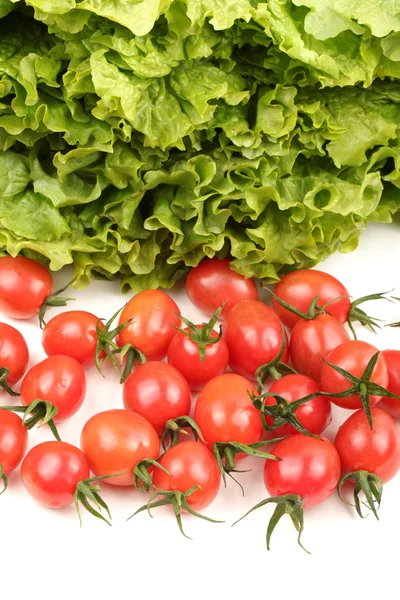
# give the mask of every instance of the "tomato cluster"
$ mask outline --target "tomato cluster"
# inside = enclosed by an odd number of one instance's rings
[[[136,295],[106,323],[93,314],[81,310],[65,311],[44,323],[44,307],[65,305],[66,299],[53,292],[52,277],[45,267],[26,257],[0,257],[0,309],[7,317],[25,319],[38,315],[43,328],[42,343],[48,358],[28,369],[29,349],[19,330],[0,322],[0,388],[12,396],[20,397],[20,405],[0,406],[0,477],[6,490],[9,474],[21,464],[21,477],[27,492],[44,505],[57,509],[73,503],[109,523],[110,512],[100,494],[100,482],[117,487],[136,487],[140,492],[153,492],[148,502],[136,512],[170,503],[183,534],[181,514],[185,511],[211,521],[200,512],[214,501],[221,484],[238,471],[236,464],[248,455],[265,459],[264,480],[269,496],[248,512],[272,502],[277,506],[267,530],[267,546],[278,518],[289,513],[300,539],[304,524],[303,510],[325,501],[336,489],[341,497],[343,486],[353,486],[355,507],[362,516],[360,493],[366,495],[364,504],[377,516],[383,485],[400,470],[400,439],[394,418],[400,418],[400,350],[379,351],[372,344],[350,338],[346,323],[355,334],[354,320],[374,330],[379,324],[359,308],[362,299],[352,303],[345,287],[329,274],[314,270],[297,271],[284,276],[274,289],[271,308],[259,299],[256,283],[233,272],[229,260],[205,259],[190,272],[185,285],[189,300],[211,317],[208,322],[194,324],[180,314],[177,304],[162,290],[147,290]],[[124,407],[94,414],[82,428],[80,448],[61,440],[55,424],[73,416],[83,404],[86,392],[86,370],[96,366],[102,375],[102,361],[110,360],[120,374]],[[322,435],[331,422],[332,404],[355,411],[341,426],[333,442]],[[29,429],[40,422],[49,426],[57,439],[34,446],[26,455]],[[373,294],[365,299],[384,298],[383,294]],[[20,393],[13,388],[22,379]]]

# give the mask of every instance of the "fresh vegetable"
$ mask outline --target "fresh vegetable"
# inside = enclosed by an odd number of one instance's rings
[[[159,361],[151,361],[137,367],[126,380],[123,390],[123,400],[125,408],[130,410],[144,417],[155,429],[160,436],[164,431],[167,421],[175,419],[180,416],[189,414],[191,407],[191,395],[189,385],[181,373],[172,365]]]
[[[3,487],[0,494],[4,492],[8,485],[8,480],[7,476],[19,466],[26,452],[28,444],[28,435],[27,430],[19,416],[12,412],[5,411],[0,409],[0,479],[2,479]]]
[[[25,339],[19,331],[13,327],[5,323],[0,323],[0,388],[14,395],[9,386],[13,385],[19,381],[25,373],[29,362],[29,351]]]
[[[55,423],[69,418],[77,412],[82,405],[86,394],[86,377],[82,365],[72,357],[63,355],[55,355],[49,357],[31,368],[23,379],[21,387],[21,400],[23,405],[29,406],[36,400],[48,401],[57,407],[58,411],[54,418]]]
[[[209,315],[213,315],[218,308],[223,304],[220,318],[224,319],[231,308],[239,302],[243,300],[258,300],[258,294],[256,284],[252,278],[245,279],[242,275],[232,270],[231,263],[228,259],[206,258],[198,265],[190,271],[186,280],[186,292],[188,297],[194,305]]]
[[[387,387],[388,391],[400,397],[400,350],[383,350],[382,354],[385,360],[387,366],[389,379]],[[379,403],[379,407],[389,413],[393,418],[400,419],[400,400],[386,397],[381,399]]]

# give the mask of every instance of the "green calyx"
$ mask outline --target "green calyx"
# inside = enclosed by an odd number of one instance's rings
[[[4,472],[3,467],[0,463],[0,479],[2,480],[3,484],[3,488],[0,492],[0,495],[4,493],[6,490],[8,486],[8,479]]]
[[[305,320],[312,320],[319,316],[322,313],[327,312],[325,309],[327,305],[340,298],[333,299],[322,307],[318,306],[320,298],[319,296],[314,297],[309,306],[308,312],[306,313],[302,312],[294,306],[288,303],[282,299],[272,292],[271,294],[276,302],[283,307],[292,313],[300,317]]]
[[[168,420],[161,438],[161,443],[164,450],[166,450],[178,444],[180,440],[179,434],[188,435],[187,429],[191,430],[196,441],[199,439],[203,442],[206,442],[199,427],[195,421],[189,416],[184,415],[174,419]]]
[[[119,476],[120,474],[115,475],[109,475],[91,478],[82,480],[77,484],[74,496],[74,501],[81,527],[82,525],[82,521],[80,509],[82,506],[91,514],[95,517],[100,519],[110,525],[111,516],[109,508],[99,494],[101,488],[97,482]],[[101,512],[102,508],[108,514],[108,520]],[[91,484],[97,483],[97,485],[93,485]]]
[[[180,531],[185,538],[190,539],[183,530],[182,519],[182,509],[194,516],[213,523],[222,523],[223,521],[214,520],[199,513],[190,506],[188,499],[196,490],[201,489],[198,485],[193,486],[184,493],[177,490],[157,490],[149,499],[148,503],[139,508],[128,520],[140,513],[147,510],[150,517],[152,517],[151,510],[161,506],[171,505]]]
[[[151,467],[159,468],[160,469],[170,476],[170,472],[162,465],[156,460],[148,458],[145,458],[135,465],[133,472],[133,478],[135,487],[138,491],[145,492],[149,492],[152,487],[154,487],[149,469]]]
[[[285,514],[289,515],[295,528],[298,533],[298,543],[303,550],[309,554],[309,551],[301,544],[301,538],[304,528],[304,511],[303,507],[304,499],[298,495],[288,494],[287,495],[271,497],[265,499],[253,507],[237,521],[232,525],[235,525],[254,511],[268,504],[273,503],[277,505],[272,516],[268,524],[266,535],[266,541],[267,549],[270,550],[270,542],[273,531],[280,520]]]
[[[264,390],[264,384],[268,378],[272,378],[276,380],[280,379],[282,376],[292,374],[297,374],[297,371],[285,363],[281,361],[287,345],[284,326],[282,324],[282,338],[280,350],[277,356],[269,362],[258,367],[255,373],[255,377],[257,382],[259,392],[262,393]]]
[[[69,301],[75,300],[75,298],[67,297],[63,297],[59,295],[64,292],[74,283],[74,279],[62,288],[54,292],[47,297],[40,308],[38,316],[39,320],[40,328],[43,329],[46,324],[44,317],[48,307],[61,307],[66,306]]]
[[[219,328],[219,333],[217,337],[213,337],[212,335],[215,326],[220,316],[222,310],[225,303],[223,303],[216,311],[209,322],[205,322],[200,326],[195,325],[189,320],[177,313],[175,313],[186,327],[188,331],[184,328],[174,327],[176,329],[187,337],[198,346],[199,353],[201,361],[204,363],[206,356],[206,349],[208,345],[215,345],[222,339],[222,324]]]
[[[10,395],[16,397],[14,396],[19,396],[20,394],[14,391],[9,385],[7,381],[7,378],[10,372],[9,369],[8,369],[4,367],[0,367],[0,391],[4,391],[8,393]]]
[[[0,409],[23,414],[23,423],[29,431],[38,423],[41,422],[40,426],[48,425],[56,440],[61,441],[57,428],[54,422],[54,418],[58,412],[58,407],[52,404],[51,402],[39,399],[35,399],[28,407],[22,406],[1,406]]]
[[[380,506],[383,492],[383,485],[381,480],[376,474],[363,470],[358,470],[360,471],[351,472],[342,477],[337,487],[338,494],[341,500],[347,504],[355,507],[358,514],[361,518],[365,518],[368,515],[363,515],[361,505],[362,504],[370,510],[379,521],[379,518],[377,512]],[[341,492],[343,485],[348,481],[354,482],[354,490],[353,494],[354,500],[354,504],[347,502],[343,497]],[[359,497],[360,491],[364,494],[366,501],[361,502]]]
[[[359,305],[365,302],[376,300],[381,300],[383,299],[392,302],[396,299],[387,296],[394,290],[388,291],[390,292],[376,293],[362,297],[356,300],[351,303],[348,315],[347,323],[352,332],[354,339],[358,339],[352,322],[358,322],[363,326],[367,327],[371,331],[375,333],[377,329],[380,329],[382,320],[368,315],[366,312],[359,308]]]

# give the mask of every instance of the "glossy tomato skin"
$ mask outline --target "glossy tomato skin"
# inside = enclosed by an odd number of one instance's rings
[[[370,344],[359,340],[352,340],[334,348],[326,357],[327,361],[344,369],[356,377],[361,377],[371,357],[378,352],[378,349]],[[338,373],[324,361],[321,370],[321,388],[324,392],[331,393],[339,393],[348,389],[352,386],[351,382]],[[389,376],[385,360],[381,352],[372,375],[371,381],[387,389]],[[362,407],[358,393],[351,396],[343,398],[332,397],[331,402],[343,408],[352,409],[358,409]],[[380,400],[381,396],[370,395],[370,405],[372,406]]]
[[[331,350],[344,343],[350,340],[350,336],[344,327],[335,319],[331,316],[326,314],[322,314],[312,320],[299,320],[293,327],[290,343],[290,356],[294,367],[298,372],[308,376],[320,383],[321,371],[323,360]]]
[[[118,342],[121,347],[129,343],[143,352],[148,360],[163,360],[167,354],[168,348],[176,331],[175,327],[179,327],[181,322],[179,317],[180,311],[175,302],[164,292],[160,290],[146,290],[134,296],[127,304],[121,313],[119,323],[124,323],[131,319],[130,323],[119,335]]]
[[[361,409],[354,413],[341,425],[336,436],[334,443],[340,457],[343,475],[360,470],[365,470],[379,476],[384,483],[393,478],[400,468],[400,444],[399,431],[393,418],[384,411],[376,407],[371,407],[373,428],[371,429],[364,411]]]
[[[125,473],[120,476],[104,481],[110,485],[124,487],[133,486],[133,470],[137,463],[146,458],[157,459],[159,455],[160,443],[159,438],[153,426],[143,417],[129,410],[114,409],[98,413],[89,419],[82,430],[81,439],[81,447],[89,462],[91,471],[97,476],[110,475]]]
[[[209,315],[213,315],[219,306],[225,302],[224,306],[221,313],[221,319],[224,319],[231,308],[239,302],[243,300],[258,300],[258,295],[257,288],[254,280],[245,278],[231,269],[229,259],[206,258],[196,267],[191,270],[186,281],[186,292],[188,297],[193,304],[204,312]]]
[[[18,382],[24,374],[27,368],[29,360],[29,351],[25,339],[19,331],[13,327],[5,323],[0,323],[0,368],[7,368],[10,374],[6,377],[8,384],[12,385]]]
[[[0,410],[0,464],[5,475],[7,475],[15,469],[21,462],[26,452],[28,443],[28,435],[26,427],[24,426],[21,418],[16,414],[10,411]]]
[[[125,408],[134,412],[147,419],[156,430],[159,435],[163,433],[167,421],[185,415],[189,415],[191,407],[191,394],[189,386],[182,374],[170,364],[159,361],[151,361],[137,367],[129,376],[124,384],[123,399]]]
[[[272,309],[260,301],[245,300],[235,305],[229,312],[225,320],[224,337],[228,347],[231,368],[234,372],[253,380],[258,367],[269,362],[278,356],[282,345],[282,323]],[[289,358],[289,352],[286,344],[285,352],[281,360],[287,364]]]
[[[400,350],[385,350],[381,352],[385,359],[388,370],[389,381],[387,388],[390,392],[400,396]],[[379,408],[383,409],[393,417],[400,420],[400,401],[393,398],[382,398],[379,404]]]
[[[188,503],[194,510],[202,510],[213,502],[219,491],[221,479],[221,474],[214,456],[210,450],[201,443],[190,441],[182,442],[171,448],[161,457],[159,462],[169,471],[170,476],[160,469],[154,469],[153,482],[155,487],[164,490],[176,490],[184,493],[195,485],[200,487],[186,499]]]
[[[97,342],[96,324],[102,329],[105,327],[101,320],[90,312],[76,310],[78,311],[68,311],[61,313],[50,320],[46,325],[43,331],[42,338],[43,348],[48,356],[59,355],[66,355],[75,359],[86,369],[94,366],[95,362],[94,360]]]
[[[48,270],[42,265],[36,261],[22,256],[12,257],[6,256],[0,258],[0,312],[10,317],[18,319],[28,319],[38,314],[41,307],[45,300],[53,292],[53,283],[52,278]]]
[[[294,413],[302,426],[308,431],[316,435],[320,434],[327,428],[331,421],[331,403],[328,398],[321,396],[318,396],[304,404]],[[285,376],[272,384],[269,392],[283,397],[289,402],[293,402],[309,395],[320,391],[319,385],[315,381],[308,377],[301,375],[294,374]],[[283,437],[300,433],[288,423],[272,431],[275,437]],[[265,404],[271,406],[277,403],[273,397],[267,397]],[[266,414],[266,420],[268,425],[272,425],[274,420]]]
[[[223,337],[216,344],[209,344],[206,346],[205,359],[203,363],[201,360],[198,345],[189,338],[183,332],[177,332],[170,344],[168,351],[168,362],[181,372],[193,390],[198,391],[209,381],[215,377],[225,373],[229,363],[229,353],[227,345]],[[218,333],[214,331],[210,334],[214,338],[218,338]],[[184,330],[190,332],[190,329]]]
[[[254,406],[249,396],[255,389],[252,383],[240,375],[227,373],[213,379],[205,385],[197,400],[194,413],[194,417],[210,449],[215,442],[230,442],[234,441],[246,444],[257,442],[261,440],[263,435],[263,428],[259,412]]]
[[[318,305],[321,307],[335,298],[340,298],[327,306],[327,310],[338,322],[344,324],[347,320],[351,303],[348,291],[336,278],[327,273],[316,270],[304,269],[292,272],[284,276],[277,284],[274,291],[275,295],[304,313],[308,313],[309,307],[313,299],[318,296],[320,298]],[[273,298],[273,308],[285,325],[290,328],[294,327],[295,323],[302,318],[287,309],[283,307]]]
[[[85,456],[77,447],[65,442],[51,441],[39,444],[30,450],[22,463],[21,472],[22,481],[29,494],[40,503],[51,508],[61,508],[74,503],[74,495],[77,484],[81,481],[89,478],[90,474],[89,464]]]
[[[271,451],[275,455],[279,457],[280,461],[267,460],[264,467],[264,482],[270,496],[281,496],[287,494],[300,495],[304,500],[304,508],[308,509],[326,500],[335,490],[340,478],[340,459],[335,446],[325,438],[317,439],[302,434],[298,434],[289,437],[275,445]]]
[[[69,418],[77,412],[82,405],[86,394],[86,378],[84,370],[81,364],[71,357],[62,355],[55,355],[49,357],[30,369],[23,380],[21,388],[21,400],[23,405],[28,406],[36,399],[46,400],[58,407],[58,412],[54,419],[55,422],[59,422]]]

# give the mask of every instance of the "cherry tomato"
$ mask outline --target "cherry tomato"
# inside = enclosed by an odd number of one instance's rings
[[[39,444],[30,450],[22,463],[21,472],[22,481],[29,494],[40,503],[50,508],[61,508],[74,503],[74,496],[77,484],[82,480],[89,478],[90,472],[88,461],[82,451],[69,443],[56,441],[50,441]]]
[[[315,398],[307,402],[298,408],[294,414],[302,426],[311,433],[318,435],[322,433],[331,422],[331,403],[328,398],[321,396],[316,396]],[[309,377],[295,374],[285,376],[272,384],[269,392],[283,397],[289,402],[293,402],[316,392],[320,391],[319,385]],[[273,430],[275,437],[283,437],[300,433],[291,425],[287,423]],[[267,397],[265,404],[271,406],[277,403],[274,397]],[[274,421],[272,417],[265,415],[267,424],[272,425]]]
[[[97,476],[110,475],[125,473],[120,476],[104,481],[110,485],[127,487],[134,485],[133,476],[133,470],[136,465],[145,458],[156,459],[159,455],[160,441],[154,428],[144,417],[129,410],[114,409],[101,412],[89,419],[82,430],[81,439],[81,447],[87,458],[92,472]]]
[[[340,473],[340,461],[338,453],[334,445],[325,438],[317,439],[302,434],[298,434],[289,437],[275,445],[271,452],[282,460],[267,460],[264,469],[264,480],[266,488],[271,496],[281,496],[287,494],[295,494],[304,499],[304,508],[309,508],[326,500],[334,491],[339,481]]]
[[[390,481],[400,469],[400,443],[399,432],[393,418],[384,411],[374,406],[371,410],[373,426],[371,430],[368,420],[364,411],[360,410],[354,413],[341,425],[336,436],[334,443],[340,457],[343,475],[356,471],[363,470],[376,474],[384,482]]]
[[[35,399],[46,400],[58,407],[58,412],[54,419],[55,422],[59,422],[69,418],[77,412],[83,403],[86,393],[86,378],[84,370],[81,364],[71,357],[62,355],[55,355],[44,360],[30,369],[23,380],[21,388],[21,400],[24,405],[29,406]]]
[[[130,374],[124,385],[123,398],[125,408],[137,413],[149,421],[159,434],[163,433],[167,421],[185,415],[189,415],[191,407],[191,395],[188,383],[178,370],[171,365],[158,361],[151,361],[137,367],[134,372]]]
[[[25,454],[28,443],[28,435],[26,427],[24,426],[21,418],[15,413],[4,410],[0,410],[0,465],[5,475],[7,475],[15,469],[21,462]]]
[[[230,268],[230,262],[227,258],[221,260],[217,258],[208,259],[206,258],[196,267],[191,270],[186,281],[186,288],[187,296],[194,305],[209,315],[213,315],[219,306],[225,302],[220,318],[224,319],[231,308],[239,302],[243,300],[258,300],[258,295],[257,288],[253,279],[247,279]]]
[[[131,320],[129,324],[119,335],[119,345],[131,344],[143,352],[148,360],[162,360],[167,354],[168,348],[176,332],[175,327],[180,327],[179,309],[175,302],[164,292],[160,290],[146,290],[133,297],[127,304],[121,314],[119,322],[121,324]]]
[[[198,425],[208,445],[212,447],[215,442],[240,442],[246,444],[254,443],[261,440],[263,435],[263,428],[259,412],[254,406],[249,396],[249,393],[256,391],[253,384],[242,376],[234,374],[223,374],[207,383],[198,397],[194,413],[194,419]]]
[[[322,314],[311,320],[300,320],[294,325],[290,341],[290,355],[294,368],[299,372],[319,382],[323,360],[331,350],[344,343],[350,340],[350,336],[344,327],[334,318],[326,314]]]
[[[38,314],[42,305],[46,299],[53,292],[53,283],[52,278],[49,272],[44,266],[37,262],[28,258],[21,256],[14,257],[5,256],[0,258],[0,311],[9,317],[20,319],[28,319]]]
[[[327,310],[338,322],[344,324],[347,320],[351,303],[348,291],[336,278],[327,273],[316,270],[303,269],[289,273],[283,277],[277,284],[274,291],[275,295],[287,303],[293,306],[302,312],[307,314],[311,303],[315,297],[319,296],[318,306],[322,307],[331,300],[338,298],[338,300],[332,302],[327,306]],[[295,324],[301,317],[291,312],[287,309],[283,307],[273,298],[273,307],[278,316],[287,327],[293,328]]]
[[[6,380],[9,385],[13,385],[21,379],[27,368],[29,360],[29,354],[28,347],[24,338],[20,332],[13,327],[4,323],[0,323],[0,368],[5,368],[10,370]]]
[[[197,442],[187,441],[178,444],[168,450],[159,460],[160,464],[166,468],[170,475],[159,469],[154,469],[153,482],[157,489],[185,492],[195,485],[200,488],[186,498],[188,503],[194,510],[202,510],[211,504],[217,495],[220,487],[221,474],[213,453],[205,446]]]
[[[271,308],[259,301],[246,300],[235,305],[229,312],[225,321],[224,337],[228,347],[231,367],[233,371],[253,380],[258,367],[269,362],[278,356],[282,345],[282,323]],[[286,363],[289,358],[289,352],[287,346],[281,360]]]
[[[48,356],[58,355],[62,354],[74,358],[86,369],[93,367],[97,341],[96,325],[103,329],[104,325],[100,319],[89,312],[76,310],[78,311],[67,311],[60,314],[51,319],[44,328],[42,338],[43,348]]]
[[[377,348],[365,342],[357,340],[352,340],[338,346],[326,355],[326,360],[335,365],[344,369],[354,376],[361,377],[372,356],[378,352]],[[347,379],[336,371],[325,362],[324,362],[321,369],[321,387],[324,392],[331,393],[339,393],[349,389],[353,384]],[[371,381],[387,389],[388,379],[388,372],[385,360],[382,354],[380,353],[370,381]],[[357,409],[362,407],[361,401],[358,394],[353,394],[352,396],[341,398],[334,397],[330,398],[333,403],[343,408],[352,409]],[[380,400],[381,396],[370,395],[370,405],[372,406]]]
[[[388,391],[397,395],[400,396],[400,350],[385,350],[381,352],[387,364],[389,381],[387,387]],[[393,398],[382,398],[379,404],[379,408],[383,409],[393,417],[399,420],[400,416],[400,401]]]
[[[227,345],[223,337],[216,344],[207,344],[205,350],[205,356],[204,363],[201,359],[198,344],[193,341],[182,332],[178,331],[174,337],[168,349],[168,362],[181,372],[193,390],[199,391],[208,381],[221,374],[225,373],[229,363],[229,354]],[[209,335],[216,340],[218,333],[214,331]],[[189,327],[184,330],[190,332]],[[197,327],[202,328],[199,324]]]

